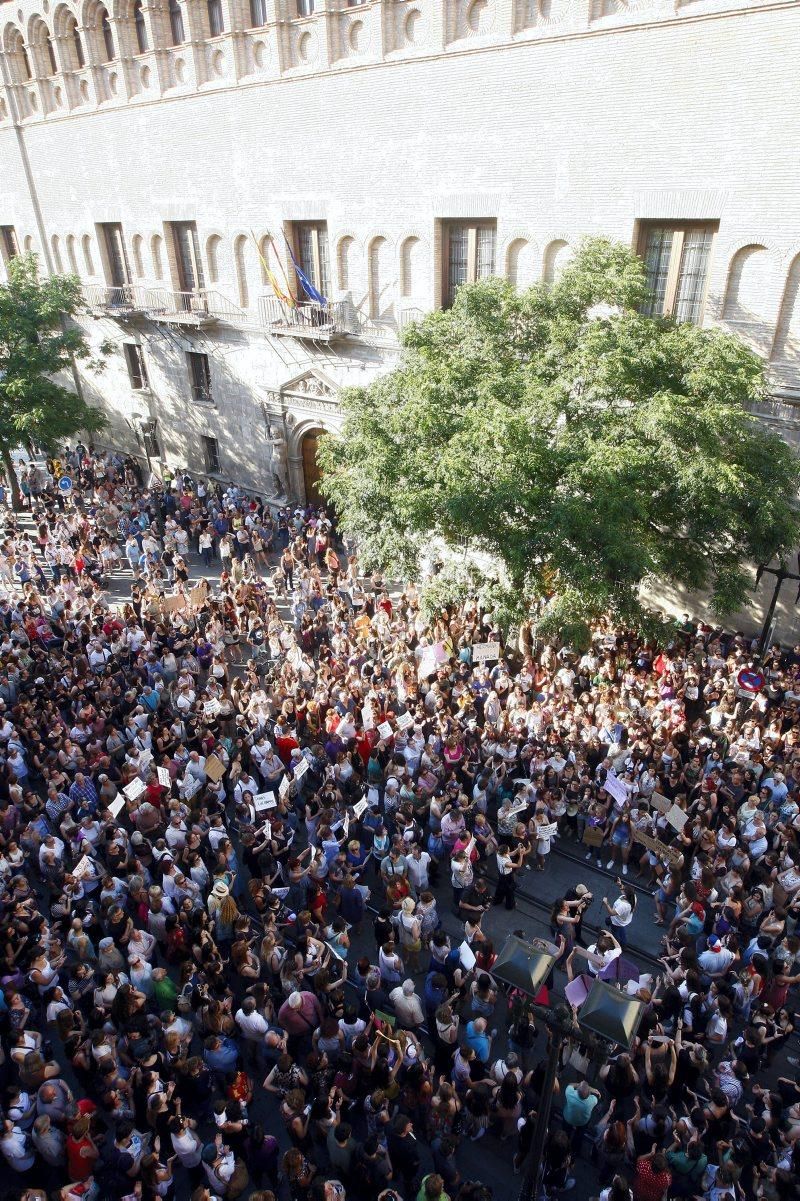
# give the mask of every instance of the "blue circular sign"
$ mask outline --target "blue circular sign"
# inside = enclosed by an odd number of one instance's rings
[[[58,480],[58,487],[62,492],[67,493],[71,491],[73,487],[71,477],[64,475]]]

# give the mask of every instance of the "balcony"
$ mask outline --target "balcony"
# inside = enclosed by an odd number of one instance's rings
[[[199,290],[191,292],[174,292],[163,289],[146,289],[146,313],[149,318],[157,322],[197,328],[211,326],[223,318],[221,310],[230,304],[217,294]],[[235,310],[235,306],[230,305],[231,310]]]
[[[114,317],[120,319],[130,318],[145,311],[144,290],[128,285],[116,287],[109,287],[90,285],[84,285],[83,291],[86,304],[94,315]]]
[[[328,302],[325,306],[312,302],[303,302],[291,307],[285,305],[274,296],[261,296],[259,300],[259,315],[261,324],[270,334],[319,342],[329,342],[337,338],[356,332],[352,319],[352,306],[344,302]]]

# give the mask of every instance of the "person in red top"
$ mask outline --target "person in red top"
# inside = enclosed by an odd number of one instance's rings
[[[656,1150],[655,1145],[653,1151],[648,1156],[640,1156],[636,1162],[635,1174],[632,1186],[634,1201],[661,1201],[672,1183],[672,1174],[668,1167],[666,1158],[663,1152]]]
[[[292,750],[299,749],[299,743],[290,729],[280,718],[276,724],[274,742],[276,751],[283,763],[289,766]]]

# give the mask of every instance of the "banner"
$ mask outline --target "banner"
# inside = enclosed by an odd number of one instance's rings
[[[632,832],[634,841],[639,843],[658,857],[668,862],[671,867],[677,866],[683,862],[683,856],[681,852],[668,846],[660,840],[634,828]]]

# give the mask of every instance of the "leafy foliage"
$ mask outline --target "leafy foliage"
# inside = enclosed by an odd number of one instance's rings
[[[81,330],[67,320],[82,307],[80,284],[75,276],[59,276],[39,279],[35,256],[29,254],[13,259],[8,265],[8,283],[0,287],[0,449],[5,460],[11,449],[29,438],[48,449],[79,431],[93,432],[102,428],[107,421],[100,411],[88,405],[74,392],[58,382],[58,375],[72,370],[74,360],[85,359],[92,368],[99,369],[101,362],[92,359]]]
[[[751,416],[748,406],[766,395],[761,360],[735,338],[716,331],[643,316],[637,311],[646,294],[642,263],[630,249],[601,239],[587,240],[554,285],[539,284],[519,295],[507,282],[495,278],[460,288],[452,310],[432,313],[406,332],[400,366],[365,389],[351,389],[342,397],[345,419],[342,436],[323,440],[324,488],[359,545],[365,561],[405,578],[416,575],[431,548],[464,546],[499,565],[499,585],[513,596],[505,611],[537,611],[545,628],[572,631],[604,612],[641,629],[649,619],[638,598],[642,583],[660,579],[710,591],[717,614],[726,615],[745,601],[752,578],[747,563],[789,553],[800,533],[796,508],[800,461],[794,451]]]

